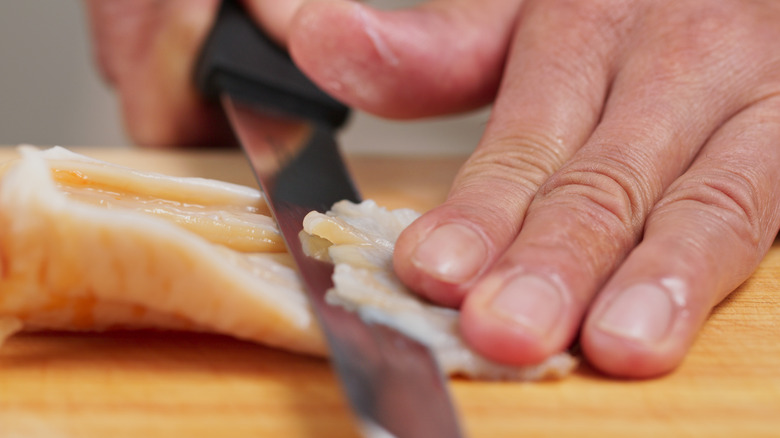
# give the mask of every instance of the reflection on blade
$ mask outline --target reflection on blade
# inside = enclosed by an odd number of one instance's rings
[[[234,128],[264,190],[273,203],[285,202],[308,210],[327,211],[334,203],[344,199],[359,203],[360,197],[351,181],[341,158],[330,127],[264,112],[258,117],[257,109],[223,96],[223,105],[232,121],[242,121],[234,124]],[[302,228],[299,222],[295,227]]]
[[[364,323],[355,314],[325,302],[325,294],[332,286],[333,265],[305,256],[299,236],[305,214],[312,210],[327,211],[335,202],[346,199],[356,202],[360,199],[346,171],[329,127],[271,115],[223,96],[223,106],[250,160],[289,249],[296,261],[315,313],[318,317],[328,342],[332,361],[364,434],[370,436],[428,437],[462,437],[446,385],[433,356],[426,347],[388,327]]]

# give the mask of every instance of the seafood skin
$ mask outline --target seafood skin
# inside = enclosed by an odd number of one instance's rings
[[[22,147],[20,160],[0,165],[0,340],[18,330],[99,330],[149,328],[216,332],[295,352],[326,355],[323,340],[302,289],[292,260],[286,252],[259,191],[218,181],[193,178],[178,178],[142,172],[98,161],[58,148],[42,151]],[[313,212],[304,219],[305,243],[311,254],[335,262],[334,287],[327,295],[328,302],[358,312],[367,322],[387,324],[430,346],[445,373],[483,379],[535,380],[564,377],[577,365],[577,359],[563,352],[538,365],[518,367],[494,363],[474,353],[462,340],[457,329],[458,311],[433,305],[408,291],[392,272],[392,252],[399,233],[419,215],[408,208],[390,211],[369,200],[357,205],[343,200],[325,214]]]

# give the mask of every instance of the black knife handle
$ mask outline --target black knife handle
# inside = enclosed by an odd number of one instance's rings
[[[195,68],[195,84],[200,91],[207,99],[215,99],[224,92],[237,99],[288,115],[323,122],[335,128],[342,126],[349,114],[349,108],[332,98],[313,83],[297,68],[286,51],[271,41],[236,0],[223,0],[217,18],[203,47]]]

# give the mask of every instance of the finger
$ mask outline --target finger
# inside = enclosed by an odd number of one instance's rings
[[[530,7],[523,10],[523,19],[518,25],[519,31],[513,45],[501,88],[495,103],[491,120],[477,149],[461,170],[445,203],[425,215],[404,231],[397,243],[394,258],[396,271],[403,281],[418,292],[442,304],[457,306],[484,271],[488,269],[516,236],[528,206],[540,185],[585,142],[598,121],[610,78],[617,38],[608,37],[604,32],[622,32],[603,23],[585,23],[578,11],[566,7],[555,14],[547,14],[543,8]],[[586,35],[588,41],[603,41],[584,52],[579,50]]]
[[[591,363],[606,373],[629,377],[649,377],[670,371],[680,363],[712,308],[751,274],[772,243],[780,227],[780,122],[780,99],[773,98],[746,110],[726,124],[703,150],[690,170],[673,184],[648,219],[643,241],[631,254],[596,300],[583,327],[582,346]]]
[[[745,103],[741,98],[754,81],[739,75],[726,77],[710,74],[709,66],[718,65],[738,53],[700,45],[696,50],[667,50],[670,42],[691,49],[687,35],[678,40],[655,42],[634,48],[632,57],[623,64],[614,82],[602,119],[593,134],[573,158],[543,185],[529,209],[521,232],[492,270],[466,299],[462,308],[461,327],[463,334],[475,349],[494,359],[518,364],[536,362],[567,347],[576,335],[587,306],[613,271],[640,239],[645,218],[666,187],[684,171],[711,133]],[[712,46],[720,45],[720,39],[710,39]]]
[[[381,116],[397,118],[410,118],[458,112],[487,104],[492,98],[498,85],[503,58],[519,0],[505,0],[486,2],[475,0],[432,0],[412,9],[387,11],[379,11],[357,2],[342,0],[326,0],[308,3],[296,14],[289,32],[289,49],[296,63],[326,91],[348,104]]]
[[[96,46],[96,56],[107,80],[116,87],[119,95],[126,129],[135,142],[142,145],[165,146],[192,144],[220,144],[231,137],[218,109],[202,101],[191,82],[195,58],[216,12],[218,0],[173,0],[162,2],[151,0],[94,0],[87,3]]]
[[[232,135],[222,114],[217,107],[203,101],[191,80],[195,61],[218,8],[218,0],[171,0],[164,2],[152,0],[88,0],[86,4],[91,23],[97,61],[106,80],[118,89],[126,129],[135,143],[153,146],[198,145],[218,145],[232,142]],[[269,31],[280,41],[286,38],[285,31],[290,19],[303,0],[294,1],[245,0],[247,8],[255,19],[263,25],[270,25]]]

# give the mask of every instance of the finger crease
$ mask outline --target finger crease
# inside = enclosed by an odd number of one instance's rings
[[[568,197],[578,197],[616,219],[630,235],[635,235],[641,227],[641,221],[649,203],[641,194],[650,192],[641,188],[648,185],[637,173],[629,169],[621,169],[622,165],[610,164],[612,165],[593,165],[585,169],[577,169],[567,170],[553,177],[543,191],[543,197],[551,200],[561,195]]]
[[[723,171],[721,175],[714,177],[703,177],[691,181],[689,187],[680,188],[669,200],[658,206],[659,210],[672,204],[683,201],[688,201],[700,203],[710,207],[709,212],[718,217],[721,223],[729,228],[743,241],[748,242],[751,246],[758,247],[762,234],[762,218],[768,216],[768,206],[763,205],[757,198],[757,193],[763,192],[756,188],[752,178],[730,172]]]
[[[556,169],[560,167],[563,160],[560,146],[547,146],[551,144],[562,143],[547,139],[535,139],[530,135],[521,139],[516,137],[502,139],[495,143],[503,146],[479,149],[473,154],[458,176],[459,185],[468,185],[468,181],[478,181],[484,179],[484,175],[490,175],[492,180],[506,181],[513,186],[519,186],[531,194],[535,193],[541,185]]]

